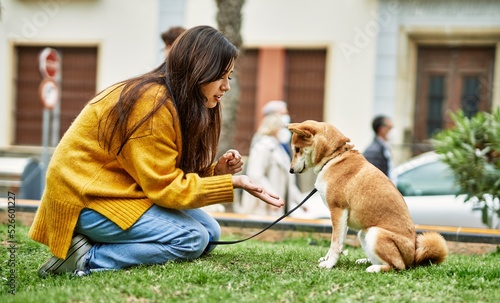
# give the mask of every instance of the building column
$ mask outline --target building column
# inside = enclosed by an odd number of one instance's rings
[[[285,68],[286,53],[285,48],[273,47],[271,48],[259,48],[258,63],[257,84],[255,116],[255,127],[258,127],[262,118],[262,108],[269,100],[284,100]]]

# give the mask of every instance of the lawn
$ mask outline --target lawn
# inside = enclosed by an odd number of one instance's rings
[[[363,257],[363,252],[358,248],[348,246],[348,255],[342,257],[334,269],[327,270],[317,267],[317,260],[326,253],[330,242],[313,236],[267,242],[253,239],[239,244],[220,246],[209,255],[191,262],[176,263],[172,262],[163,265],[138,267],[120,271],[95,273],[88,277],[75,278],[68,275],[56,276],[40,279],[37,275],[37,269],[50,255],[46,247],[30,240],[27,236],[27,227],[15,226],[15,249],[9,252],[10,245],[7,241],[9,231],[6,225],[0,225],[0,233],[4,251],[0,255],[0,302],[129,302],[218,302],[363,302],[500,302],[500,249],[492,253],[471,256],[452,253],[446,262],[438,266],[421,267],[405,271],[376,274],[364,272],[367,265],[355,265],[355,259]]]

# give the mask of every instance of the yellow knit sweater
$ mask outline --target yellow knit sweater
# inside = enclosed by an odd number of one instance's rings
[[[126,143],[119,156],[113,151],[108,153],[98,141],[98,122],[106,118],[110,109],[116,102],[124,86],[119,85],[107,89],[90,101],[75,120],[58,145],[47,169],[46,185],[39,208],[29,233],[30,238],[49,246],[52,254],[60,258],[66,257],[80,211],[85,208],[93,209],[111,220],[124,230],[130,227],[154,204],[167,208],[180,209],[196,208],[217,203],[233,201],[232,175],[201,177],[193,173],[184,173],[179,167],[182,143],[181,138],[180,122],[173,103],[169,102],[159,110],[135,132],[130,140]],[[151,109],[157,101],[158,96],[165,93],[164,86],[156,85],[148,89],[139,99],[128,124],[133,125]]]

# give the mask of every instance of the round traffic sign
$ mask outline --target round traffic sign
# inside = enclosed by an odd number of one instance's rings
[[[52,109],[56,106],[59,100],[60,91],[58,86],[56,82],[53,80],[48,78],[43,80],[40,84],[39,89],[39,96],[42,103],[45,108]]]
[[[52,48],[44,48],[39,55],[39,66],[41,74],[45,78],[55,78],[59,77],[61,70],[61,58],[58,51]]]

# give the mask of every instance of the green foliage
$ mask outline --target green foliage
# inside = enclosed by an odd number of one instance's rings
[[[477,200],[483,204],[483,221],[488,224],[486,216],[488,209],[494,210],[499,217],[500,215],[500,207],[499,203],[500,191],[500,108],[496,108],[492,113],[480,112],[473,117],[469,118],[464,115],[463,111],[459,111],[450,115],[454,123],[454,127],[449,129],[443,130],[436,134],[433,139],[434,147],[437,153],[442,155],[444,162],[448,164],[454,173],[458,184],[463,192],[467,195],[466,202],[470,200]]]
[[[46,246],[32,241],[27,237],[27,228],[18,226],[16,232],[18,247],[16,255],[16,294],[12,295],[8,293],[9,288],[4,279],[9,268],[6,264],[8,257],[3,246],[0,255],[0,302],[44,303],[81,302],[183,302],[219,303],[224,302],[385,302],[431,302],[435,303],[466,302],[500,302],[498,260],[500,252],[472,256],[451,254],[443,264],[416,268],[404,271],[375,274],[364,272],[368,265],[356,264],[354,260],[365,257],[361,248],[347,246],[348,254],[340,258],[336,267],[330,270],[319,268],[317,260],[327,252],[330,242],[319,237],[288,239],[275,242],[252,240],[237,244],[219,246],[209,255],[191,262],[173,263],[151,266],[141,266],[124,270],[94,273],[87,277],[73,278],[69,275],[52,276],[42,279],[37,276],[37,269],[50,255]],[[0,242],[6,239],[7,225],[0,225]]]

